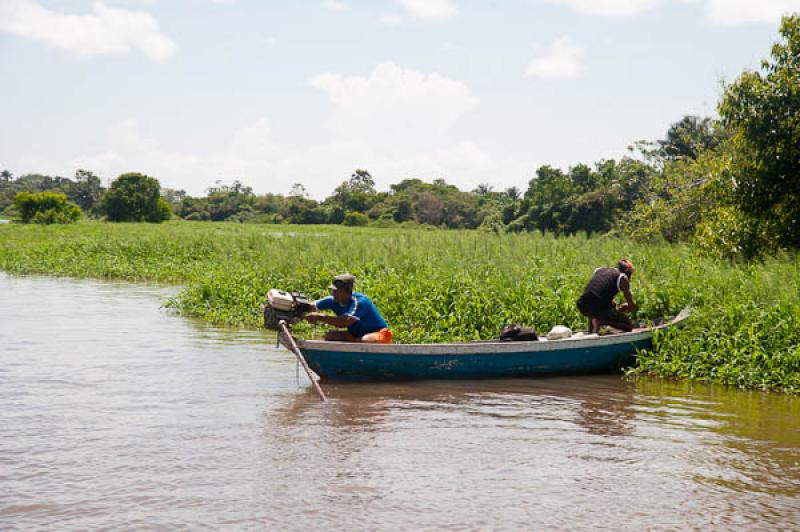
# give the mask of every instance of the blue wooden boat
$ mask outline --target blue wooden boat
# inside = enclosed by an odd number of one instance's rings
[[[523,342],[480,341],[476,342],[431,344],[375,344],[320,341],[296,339],[296,343],[311,369],[326,381],[372,381],[430,379],[474,379],[516,377],[529,377],[560,374],[584,374],[617,371],[635,362],[635,351],[651,347],[653,331],[682,325],[688,316],[688,310],[684,310],[677,317],[658,326],[635,329],[631,332],[599,336],[578,334],[566,339]]]

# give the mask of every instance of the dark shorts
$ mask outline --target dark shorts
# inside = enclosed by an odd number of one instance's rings
[[[583,296],[578,300],[577,304],[578,308],[583,315],[589,318],[596,318],[602,322],[613,323],[618,323],[632,325],[630,317],[626,314],[618,310],[612,306],[607,305],[590,298]]]

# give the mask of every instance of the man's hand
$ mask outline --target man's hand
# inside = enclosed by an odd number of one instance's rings
[[[618,310],[622,312],[629,312],[630,310],[630,308],[627,302],[626,302],[624,303],[623,303],[618,306]]]

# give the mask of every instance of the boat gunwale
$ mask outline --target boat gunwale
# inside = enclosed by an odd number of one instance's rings
[[[439,356],[444,355],[504,355],[516,353],[529,353],[566,350],[599,348],[622,344],[631,344],[649,340],[653,332],[675,326],[680,328],[688,316],[688,310],[684,310],[672,321],[645,329],[603,336],[573,337],[556,340],[543,340],[526,342],[500,341],[487,341],[415,344],[388,344],[341,342],[318,340],[310,340],[296,339],[298,346],[302,351],[319,352],[333,352],[354,354]]]
[[[597,337],[523,342],[503,341],[488,341],[449,343],[407,344],[375,344],[313,340],[298,340],[298,346],[303,350],[374,354],[405,354],[414,355],[461,354],[500,354],[526,352],[538,352],[595,347],[632,343],[651,338],[652,330]]]

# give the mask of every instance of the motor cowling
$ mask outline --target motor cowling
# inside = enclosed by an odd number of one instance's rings
[[[312,302],[305,294],[298,292],[289,292],[276,289],[270,289],[267,295],[267,303],[263,305],[264,311],[264,324],[265,328],[273,330],[278,330],[280,321],[285,321],[290,326],[302,320],[305,315],[312,310]]]

